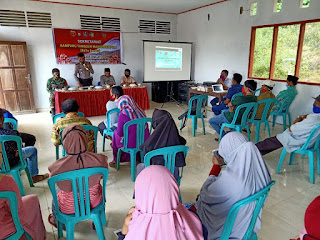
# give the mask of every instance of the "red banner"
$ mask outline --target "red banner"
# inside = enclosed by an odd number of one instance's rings
[[[122,62],[121,55],[122,57],[121,40],[121,32],[109,32],[101,31],[85,30],[63,29],[54,28],[53,30],[55,49],[57,61],[58,64],[73,64],[78,62],[77,54],[82,52],[85,56],[87,61],[91,62],[93,64],[119,64]]]

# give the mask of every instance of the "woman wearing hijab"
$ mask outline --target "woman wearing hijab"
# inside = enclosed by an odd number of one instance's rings
[[[119,239],[132,240],[140,239],[149,240],[203,240],[202,224],[195,214],[185,208],[179,201],[179,188],[176,181],[170,171],[166,167],[156,165],[148,167],[138,175],[135,184],[135,190],[136,196],[135,200],[136,206],[130,210],[123,226]]]
[[[220,144],[218,152],[226,164],[226,170],[221,172],[220,166],[216,164],[211,171],[210,175],[203,185],[196,203],[192,209],[196,211],[199,217],[208,230],[208,239],[213,240],[219,239],[222,233],[226,219],[230,209],[235,203],[256,193],[269,185],[271,181],[270,173],[257,147],[242,134],[237,132],[232,132],[225,135]],[[255,202],[242,207],[239,211],[229,239],[242,239],[248,228],[255,205]],[[260,231],[261,226],[261,212],[255,226],[254,232]]]
[[[153,113],[152,120],[152,126],[154,130],[151,135],[140,147],[144,154],[144,155],[150,151],[165,147],[180,145],[186,145],[186,140],[180,136],[178,130],[174,121],[170,113],[164,110],[155,109]],[[186,166],[184,154],[179,152],[176,156],[176,160],[175,165],[176,166],[174,175],[176,179],[178,179],[179,173],[179,167],[183,167]],[[164,165],[164,160],[162,156],[156,156],[151,159],[153,165]],[[144,168],[144,164],[140,163],[137,167],[137,173],[139,174]]]
[[[66,152],[67,156],[58,160],[47,168],[50,172],[50,177],[66,172],[87,168],[100,167],[108,168],[108,160],[107,156],[87,151],[88,141],[86,133],[83,127],[76,125],[70,125],[63,130],[62,137],[63,145]],[[75,211],[72,189],[72,185],[70,181],[62,181],[57,184],[59,190],[57,195],[60,211],[67,214],[73,214]],[[101,176],[96,175],[89,178],[89,188],[91,208],[93,208],[100,204],[102,200],[102,187],[100,183]],[[48,220],[54,227],[56,225],[55,209],[53,205],[52,209],[53,213],[49,216]]]
[[[109,166],[115,168],[116,166],[117,157],[118,149],[124,146],[123,142],[124,136],[124,124],[132,120],[140,118],[146,118],[146,114],[134,101],[130,95],[124,95],[119,98],[117,103],[120,110],[120,113],[118,119],[118,124],[117,128],[114,132],[112,140],[113,154],[113,161],[109,163]],[[128,148],[136,148],[136,126],[130,126],[128,129]],[[122,152],[120,162],[130,162],[130,154]],[[149,130],[147,127],[145,130],[145,140],[149,138]]]
[[[44,240],[46,237],[46,232],[42,217],[39,201],[37,195],[29,195],[21,197],[20,191],[15,181],[11,175],[6,175],[0,174],[0,192],[8,191],[15,192],[17,199],[17,208],[20,222],[25,231],[35,240]],[[10,236],[16,232],[16,228],[13,221],[10,208],[9,201],[4,199],[0,199],[0,239],[5,239]],[[25,234],[19,239],[26,240]],[[0,167],[2,164],[2,157],[0,154]]]

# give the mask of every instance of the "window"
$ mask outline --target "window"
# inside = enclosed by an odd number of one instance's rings
[[[274,12],[281,12],[282,8],[282,0],[274,0]]]
[[[270,79],[278,81],[285,81],[288,74],[300,77],[299,83],[312,84],[320,85],[320,19],[307,21],[285,24],[280,24],[269,26],[264,26],[252,27],[249,64],[249,69],[248,74],[250,78],[263,79]]]
[[[257,12],[257,3],[251,3],[250,8],[250,16],[256,16]]]
[[[300,7],[303,8],[308,8],[310,4],[310,1],[312,0],[300,0]]]

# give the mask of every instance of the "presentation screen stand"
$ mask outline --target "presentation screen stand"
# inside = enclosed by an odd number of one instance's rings
[[[163,107],[165,103],[165,102],[169,101],[167,102],[173,102],[178,103],[176,104],[180,106],[180,103],[174,98],[173,83],[172,81],[168,82],[170,81],[167,81],[167,96],[165,98],[163,103],[162,104],[161,108],[163,108]],[[169,90],[170,88],[170,92]]]

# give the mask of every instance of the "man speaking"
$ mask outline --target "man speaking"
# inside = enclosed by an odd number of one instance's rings
[[[74,73],[75,79],[78,83],[79,88],[80,87],[84,86],[88,86],[92,85],[93,78],[90,76],[90,72],[92,75],[94,72],[94,71],[90,62],[85,61],[85,57],[83,53],[79,53],[78,56],[77,54],[79,62],[75,64],[75,71]],[[79,78],[78,76],[79,73]]]

